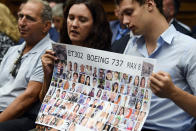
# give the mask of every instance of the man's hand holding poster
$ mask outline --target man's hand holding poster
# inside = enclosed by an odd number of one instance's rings
[[[105,130],[109,131],[124,130],[130,130],[137,131],[141,129],[149,112],[151,92],[148,79],[154,68],[156,61],[152,59],[137,57],[114,53],[94,49],[64,44],[53,44],[53,49],[56,53],[56,56],[60,59],[55,64],[53,75],[49,89],[42,104],[36,123],[54,128],[60,130],[89,130],[100,131]]]

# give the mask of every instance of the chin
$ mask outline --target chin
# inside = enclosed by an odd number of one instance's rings
[[[71,43],[75,42],[78,42],[80,40],[78,38],[74,37],[70,37],[70,40],[73,42]]]
[[[19,36],[24,39],[28,38],[30,38],[24,35]]]

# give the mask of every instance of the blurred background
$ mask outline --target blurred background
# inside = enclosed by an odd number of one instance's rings
[[[181,4],[181,6],[178,14],[177,17],[178,20],[187,25],[191,28],[196,25],[196,0],[180,0]],[[115,9],[114,1],[112,0],[101,0],[101,2],[102,2],[106,12],[107,12],[108,20],[113,20],[117,19],[114,14],[114,7]],[[0,0],[0,2],[1,2],[7,5],[15,16],[17,15],[17,12],[20,5],[24,0]],[[56,3],[63,2],[66,0],[55,0]],[[47,0],[49,1],[51,0]]]

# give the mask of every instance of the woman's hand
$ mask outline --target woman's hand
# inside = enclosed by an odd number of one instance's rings
[[[51,76],[53,69],[55,60],[58,60],[56,56],[55,57],[55,52],[51,50],[46,50],[45,54],[42,56],[41,61],[42,59],[42,64],[45,76]]]
[[[44,73],[44,81],[42,87],[42,89],[39,96],[40,101],[44,101],[43,100],[47,92],[50,85],[51,77],[52,79],[52,74],[54,66],[54,63],[56,59],[57,61],[57,57],[54,56],[55,54],[56,53],[51,50],[47,50],[45,54],[43,55],[41,59],[42,63],[42,65]]]

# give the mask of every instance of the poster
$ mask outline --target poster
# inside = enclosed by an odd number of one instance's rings
[[[53,44],[53,49],[56,53],[56,55],[59,59],[59,61],[55,63],[52,79],[49,89],[44,99],[35,123],[61,130],[76,130],[111,131],[122,131],[126,130],[133,131],[140,131],[149,112],[151,96],[151,92],[148,79],[156,64],[156,60],[146,58],[136,57],[93,49],[71,45],[63,44]]]

